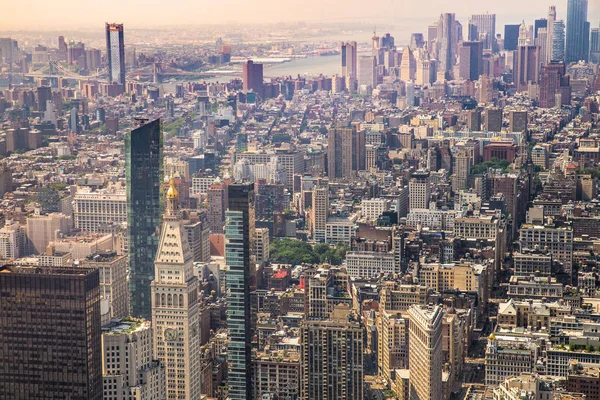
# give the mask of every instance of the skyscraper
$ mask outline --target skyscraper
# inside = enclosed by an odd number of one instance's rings
[[[566,68],[564,62],[552,62],[542,68],[540,80],[539,107],[544,108],[560,107],[562,105],[566,105],[570,104],[571,97],[570,76],[566,74]]]
[[[472,15],[469,21],[469,23],[477,28],[477,37],[469,40],[476,41],[483,41],[483,50],[494,50],[495,45],[496,31],[496,14],[480,14],[476,15]]]
[[[464,41],[459,50],[459,73],[461,79],[476,81],[483,72],[483,42],[479,41],[472,42]]]
[[[536,19],[534,22],[534,39],[537,39],[538,35],[538,30],[542,28],[547,28],[548,24],[548,20],[543,18],[541,19]]]
[[[485,116],[484,131],[493,132],[500,132],[502,129],[503,110],[500,108],[489,108],[485,110]]]
[[[377,65],[375,56],[360,56],[358,63],[358,83],[359,91],[362,86],[368,87],[375,88],[377,84],[376,65]]]
[[[416,61],[412,51],[409,47],[406,47],[403,52],[402,57],[400,68],[400,79],[406,82],[411,81],[415,79],[416,71]]]
[[[123,24],[112,24],[106,23],[106,40],[108,65],[109,79],[111,83],[116,83],[124,86],[126,82],[125,73],[126,73],[125,64],[125,56],[124,41]]]
[[[149,319],[151,315],[151,282],[154,278],[154,263],[158,242],[158,235],[157,231],[161,224],[162,206],[163,158],[163,142],[161,130],[161,121],[158,119],[142,125],[127,134],[125,140],[125,162],[126,166],[129,250],[131,316]]]
[[[600,28],[595,28],[591,30],[590,43],[590,62],[598,64],[600,61]]]
[[[0,271],[0,285],[2,292],[0,299],[0,398],[15,400],[42,399],[79,399],[102,400],[102,360],[99,274],[97,270],[86,268],[52,268],[21,266],[1,266]]]
[[[554,21],[553,27],[552,46],[551,57],[551,61],[565,61],[565,25],[562,20]]]
[[[257,64],[252,61],[253,60],[249,60],[242,65],[243,69],[242,74],[243,85],[243,89],[246,93],[251,90],[255,92],[259,96],[263,97],[263,64]]]
[[[357,42],[341,42],[341,75],[344,79],[346,83],[346,89],[351,93],[354,89],[354,82],[356,81],[357,71]]]
[[[534,45],[526,45],[524,46],[519,46],[513,60],[513,79],[518,91],[520,92],[527,91],[530,83],[537,84],[539,76],[539,47]]]
[[[582,60],[588,61],[589,37],[589,22],[587,21],[588,5],[588,0],[568,0],[567,13],[566,40],[566,51],[565,60],[567,63],[576,62]]]
[[[429,207],[431,190],[429,185],[430,181],[430,175],[428,171],[418,171],[413,173],[409,182],[409,210],[412,211],[418,209],[428,209]]]
[[[353,137],[355,130],[354,128],[334,128],[328,132],[328,175],[330,180],[341,179],[350,179],[352,176],[353,152]]]
[[[333,311],[328,319],[322,318],[309,318],[301,324],[301,367],[300,400],[323,400],[327,399],[346,400],[364,399],[364,367],[363,362],[364,342],[364,332],[359,322],[353,315],[349,305],[345,304],[334,305]]]
[[[552,61],[553,53],[554,34],[555,30],[554,26],[556,21],[556,6],[550,6],[549,9],[547,21],[547,25],[546,54],[546,59],[542,60],[546,65]]]
[[[519,33],[519,29],[520,25],[516,24],[512,24],[510,25],[505,25],[504,38],[504,49],[507,51],[512,51],[517,49]]]
[[[194,274],[193,257],[179,207],[179,196],[172,178],[166,197],[166,209],[155,261],[155,279],[151,282],[152,298],[152,325],[154,329],[154,354],[165,366],[167,399],[195,400],[199,398],[201,392],[200,383],[200,361],[198,307],[198,279]]]
[[[318,242],[325,242],[326,236],[326,226],[329,207],[329,188],[327,183],[314,187],[312,192],[311,223],[312,237]]]
[[[447,76],[451,72],[455,59],[458,40],[458,30],[456,25],[455,14],[453,13],[445,13],[440,16],[437,33],[437,41],[438,39],[440,49],[438,58],[440,63],[438,74],[442,73]]]
[[[409,322],[409,361],[410,377],[409,400],[439,399],[443,398],[442,377],[442,369],[443,363],[442,344],[443,310],[440,306],[430,307],[414,305],[408,310]]]
[[[229,208],[226,214],[226,224],[225,228],[226,242],[225,246],[226,258],[226,264],[230,267],[226,274],[227,298],[227,322],[228,334],[227,355],[229,370],[228,374],[229,398],[233,400],[250,400],[252,395],[251,390],[251,342],[252,334],[251,330],[250,283],[252,273],[250,269],[250,260],[251,238],[254,222],[254,184],[231,184],[228,188],[228,196]]]

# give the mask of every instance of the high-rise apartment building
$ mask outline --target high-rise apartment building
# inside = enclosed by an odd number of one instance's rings
[[[364,395],[364,367],[363,362],[364,340],[364,331],[357,319],[353,315],[350,305],[344,304],[335,305],[333,311],[328,319],[315,318],[305,320],[301,325],[301,365],[300,400],[316,400],[335,399],[340,400],[363,399]]]
[[[431,188],[430,190],[429,179],[430,175],[428,171],[418,171],[413,173],[409,182],[409,210],[422,209],[428,209],[430,200]]]
[[[342,42],[340,46],[341,46],[341,75],[344,79],[346,83],[346,89],[350,92],[354,92],[354,86],[357,76],[357,42]]]
[[[482,41],[484,50],[488,50],[493,51],[495,46],[496,34],[496,14],[480,14],[476,15],[472,15],[469,20],[469,24],[475,26],[477,30],[477,37],[469,40]]]
[[[249,60],[242,65],[242,74],[243,88],[244,92],[253,91],[259,96],[263,97],[263,64],[259,64],[255,63],[251,60]]]
[[[85,268],[52,268],[4,265],[0,269],[0,285],[2,292],[0,299],[0,398],[15,400],[44,399],[72,399],[103,400],[99,275],[97,270]]]
[[[123,26],[122,24],[112,24],[106,23],[106,40],[108,65],[109,79],[111,83],[116,83],[125,86],[126,80],[124,37]]]
[[[312,237],[318,242],[325,242],[327,217],[329,210],[329,189],[327,184],[313,187],[312,196],[311,223]]]
[[[125,156],[127,187],[128,234],[130,281],[130,307],[132,316],[150,319],[152,306],[150,292],[150,285],[154,277],[154,261],[158,244],[158,230],[161,224],[162,209],[163,157],[163,143],[160,118],[151,122],[143,124],[126,135],[125,142]]]
[[[414,305],[408,310],[409,324],[409,359],[410,381],[409,396],[410,400],[431,400],[443,398],[442,377],[443,356],[442,349],[443,310],[440,306],[430,307]]]
[[[180,210],[178,193],[172,179],[166,198],[167,204],[155,261],[155,277],[151,284],[152,298],[152,324],[154,331],[154,354],[165,365],[166,387],[167,399],[196,400],[201,395],[198,305],[198,278],[194,275],[193,254],[189,245]]]
[[[509,131],[519,133],[526,132],[528,128],[528,114],[526,110],[511,110],[509,113]]]
[[[253,275],[250,266],[251,239],[253,235],[254,225],[254,184],[249,184],[231,184],[228,189],[228,210],[226,214],[225,234],[226,238],[225,250],[226,254],[226,263],[230,269],[226,272],[227,302],[227,323],[228,333],[227,354],[229,371],[228,376],[229,396],[232,400],[252,400],[251,361],[251,342],[252,334],[251,330],[250,283]]]
[[[503,112],[502,108],[487,108],[484,114],[485,116],[484,131],[493,132],[499,132],[502,130]]]
[[[588,8],[588,0],[568,0],[567,7],[566,42],[565,63],[577,62],[581,60],[588,61],[589,43],[590,25],[587,20]]]
[[[102,328],[102,376],[104,391],[103,400],[124,400],[128,399],[145,400],[153,400],[166,399],[165,384],[165,365],[154,359],[152,329],[149,322],[132,320],[115,320]]]
[[[227,185],[219,180],[210,186],[207,193],[208,209],[208,222],[211,233],[216,234],[224,232],[225,214],[227,203]]]

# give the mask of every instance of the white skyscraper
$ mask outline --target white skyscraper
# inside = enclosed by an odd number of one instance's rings
[[[363,86],[368,87],[375,88],[377,84],[376,69],[376,58],[373,56],[360,56],[358,63],[358,83],[359,91]]]
[[[161,234],[155,261],[155,277],[151,284],[152,302],[152,324],[154,331],[154,355],[166,366],[166,377],[167,399],[196,400],[201,396],[198,321],[198,278],[194,276],[193,257],[179,209],[178,193],[172,180],[166,196],[167,206],[163,219]]]

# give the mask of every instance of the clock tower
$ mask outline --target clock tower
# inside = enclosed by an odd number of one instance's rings
[[[172,179],[166,197],[166,206],[155,263],[155,278],[151,285],[152,301],[152,322],[154,333],[154,355],[165,365],[165,386],[168,400],[199,400],[201,392],[198,322],[198,280],[193,271],[193,256],[182,221],[178,194]]]

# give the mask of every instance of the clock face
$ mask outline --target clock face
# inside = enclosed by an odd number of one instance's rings
[[[164,332],[164,337],[166,341],[173,341],[177,340],[178,336],[178,331],[174,329],[170,328],[166,328]]]

